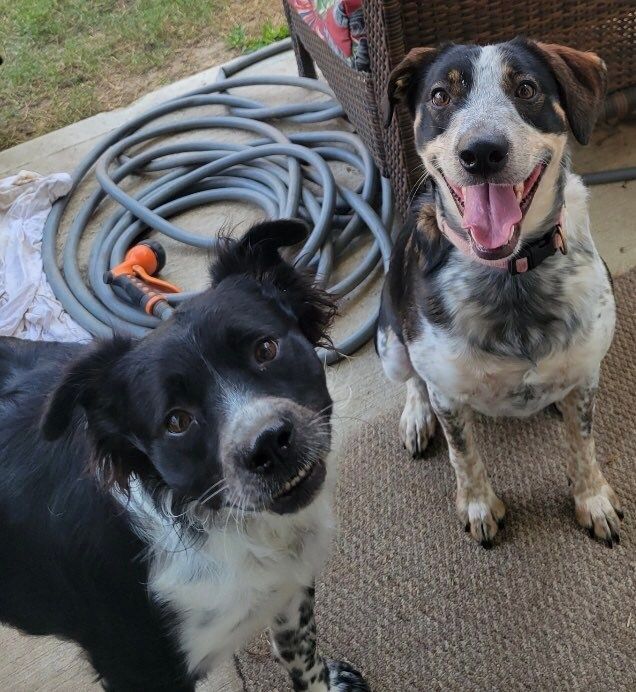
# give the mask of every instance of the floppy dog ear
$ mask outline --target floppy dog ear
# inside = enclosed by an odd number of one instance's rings
[[[301,330],[313,345],[326,345],[330,344],[327,331],[336,313],[335,301],[328,293],[313,283],[312,278],[306,270],[294,268],[284,260],[280,253],[281,248],[297,245],[308,237],[309,229],[305,222],[297,219],[280,219],[254,225],[241,240],[224,239],[219,244],[217,257],[210,270],[213,285],[232,275],[248,275],[263,284],[272,284],[293,311]]]
[[[424,71],[433,61],[437,55],[437,49],[428,47],[413,48],[406,56],[393,70],[390,74],[383,104],[384,120],[385,129],[390,126],[396,104],[400,102],[406,102],[412,114],[414,105],[413,98],[415,88]]]
[[[96,406],[101,397],[103,383],[109,376],[115,362],[130,349],[130,341],[122,338],[116,338],[98,344],[68,366],[59,385],[53,392],[49,399],[41,421],[41,427],[44,437],[48,440],[59,439],[69,426],[78,406],[88,411]]]
[[[48,440],[55,440],[61,437],[71,425],[78,407],[84,410],[87,422],[87,430],[93,449],[92,458],[88,460],[90,469],[100,471],[101,480],[107,485],[118,484],[126,491],[130,474],[143,455],[125,438],[123,421],[121,420],[122,402],[125,393],[113,378],[114,365],[132,348],[132,341],[119,337],[97,344],[70,364],[62,376],[60,383],[50,396],[41,420],[42,435]]]
[[[558,85],[561,101],[566,113],[570,127],[576,139],[582,144],[587,144],[596,121],[600,113],[604,101],[607,84],[607,69],[603,60],[593,52],[584,52],[556,44],[548,44],[536,42],[535,46],[552,71]]]

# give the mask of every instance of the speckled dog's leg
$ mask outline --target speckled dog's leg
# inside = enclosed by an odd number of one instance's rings
[[[436,420],[430,402],[426,383],[417,376],[413,376],[406,383],[407,392],[405,406],[400,419],[399,430],[400,437],[405,447],[414,458],[421,456],[427,447],[435,432]]]
[[[317,653],[316,644],[316,629],[314,617],[314,588],[301,589],[290,602],[285,610],[277,616],[272,626],[272,646],[275,653],[290,675],[294,692],[370,692],[368,686],[360,674],[346,663],[324,658]]]
[[[596,459],[594,438],[592,433],[594,405],[596,390],[595,384],[583,387],[575,388],[560,404],[566,429],[570,450],[570,457],[568,463],[568,475],[571,481],[577,521],[590,532],[591,536],[603,541],[610,547],[619,542],[619,527],[623,516],[617,496],[606,480]]]
[[[492,488],[485,468],[474,441],[471,409],[466,406],[458,405],[430,390],[432,406],[443,430],[448,444],[450,461],[456,473],[457,489],[456,503],[459,516],[474,539],[487,548],[492,547],[492,542],[503,520],[505,513],[505,507]]]

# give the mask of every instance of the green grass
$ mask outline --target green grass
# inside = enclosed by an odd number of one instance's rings
[[[263,26],[258,34],[250,36],[243,25],[239,24],[234,26],[230,31],[227,38],[227,44],[232,48],[244,53],[252,52],[289,36],[289,28],[286,24],[274,25],[268,21]]]
[[[273,8],[271,0],[160,0],[0,0],[0,54],[4,59],[0,72],[0,150],[101,111],[127,104],[141,94],[158,86],[224,60],[239,52],[249,51],[278,39],[287,28],[273,24],[281,18],[279,3]],[[246,18],[244,32],[231,43],[227,37],[237,17]],[[201,58],[213,61],[199,64],[189,59],[201,45],[211,51]]]

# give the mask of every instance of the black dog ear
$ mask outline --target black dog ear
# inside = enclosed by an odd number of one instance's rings
[[[216,260],[210,270],[213,286],[229,276],[248,275],[261,283],[273,286],[294,312],[301,330],[313,345],[330,345],[327,331],[336,313],[335,301],[327,292],[315,285],[307,271],[294,268],[284,260],[280,253],[281,248],[297,245],[307,238],[309,229],[305,222],[297,219],[281,219],[258,224],[250,229],[244,237],[239,240],[224,239],[219,244]]]
[[[587,144],[596,121],[601,111],[607,86],[607,69],[603,60],[595,53],[576,50],[562,45],[533,42],[533,45],[550,68],[558,84],[561,101],[574,136],[582,144]]]
[[[102,342],[92,347],[89,351],[70,363],[62,377],[61,382],[50,397],[42,418],[41,427],[44,437],[48,440],[59,439],[69,426],[78,406],[88,411],[96,406],[101,397],[103,385],[108,379],[113,366],[131,347],[131,341],[117,337],[111,340]]]
[[[241,240],[240,244],[248,248],[257,246],[264,252],[277,252],[279,248],[297,245],[302,242],[308,237],[310,230],[308,224],[300,219],[291,218],[266,221],[253,226]]]
[[[150,463],[142,452],[133,445],[126,436],[127,427],[124,417],[126,391],[113,375],[114,368],[120,360],[132,347],[132,341],[119,337],[97,344],[70,364],[62,376],[60,383],[50,397],[41,420],[41,429],[44,437],[49,440],[59,439],[72,423],[78,406],[84,410],[87,422],[87,434],[92,447],[91,458],[87,459],[88,470],[96,472],[101,482],[108,487],[116,484],[127,493],[130,474],[146,469]]]
[[[396,104],[402,102],[406,102],[412,114],[413,111],[413,97],[415,88],[426,69],[438,55],[438,49],[427,47],[413,48],[390,74],[383,104],[384,122],[385,129],[390,126]]]
[[[248,273],[256,275],[281,262],[282,258],[279,252],[279,248],[295,246],[306,239],[309,234],[309,227],[304,221],[297,219],[282,219],[263,222],[255,225],[239,240],[224,238],[220,239],[216,258],[210,269],[210,273],[213,285],[217,284],[226,277],[231,275]]]

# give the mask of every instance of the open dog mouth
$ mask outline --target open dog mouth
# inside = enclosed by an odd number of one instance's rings
[[[513,253],[518,243],[521,223],[529,208],[548,163],[539,163],[525,180],[516,184],[492,184],[486,183],[461,188],[453,183],[440,172],[450,191],[462,218],[462,227],[468,231],[472,247],[477,255],[484,259],[498,259],[507,257]]]
[[[274,512],[281,514],[296,511],[309,504],[324,482],[326,475],[326,465],[322,459],[307,463],[298,470],[295,475],[281,485],[272,495],[272,502],[269,509]]]

